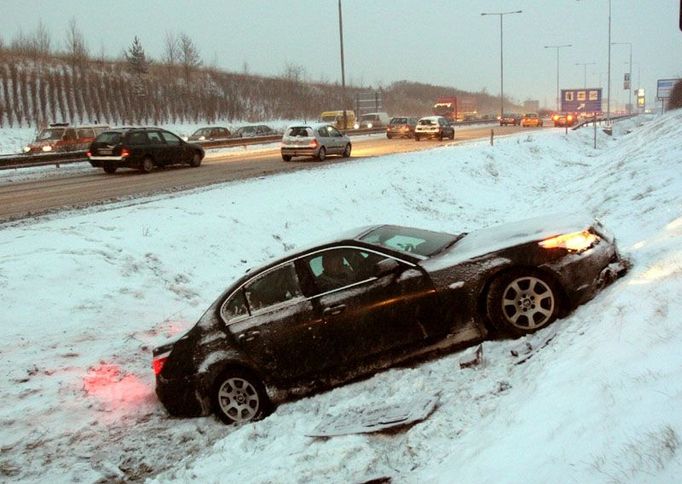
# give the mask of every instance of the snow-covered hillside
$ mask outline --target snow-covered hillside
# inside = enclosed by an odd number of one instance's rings
[[[682,249],[682,111],[651,119],[637,119],[617,125],[613,139],[599,133],[598,150],[592,148],[592,131],[545,130],[498,139],[493,147],[483,142],[338,164],[290,174],[226,184],[192,192],[141,199],[7,225],[0,233],[0,286],[3,296],[2,323],[3,405],[0,411],[0,477],[11,480],[50,481],[57,476],[86,482],[150,477],[162,482],[360,482],[385,475],[397,482],[676,482],[682,470]],[[460,370],[462,352],[407,368],[396,368],[323,394],[282,405],[267,419],[237,428],[224,427],[213,418],[174,420],[167,417],[153,394],[150,348],[188,327],[227,284],[248,268],[291,249],[355,226],[385,222],[456,232],[558,211],[589,210],[616,234],[621,251],[634,263],[630,273],[566,318],[528,339],[535,347],[556,330],[554,338],[523,364],[510,353],[524,341],[485,342],[481,366]],[[401,431],[317,439],[305,436],[325,417],[363,406],[404,402],[418,395],[440,394],[440,403],[429,419]]]

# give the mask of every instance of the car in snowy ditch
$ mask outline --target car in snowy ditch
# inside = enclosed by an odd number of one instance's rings
[[[538,331],[595,295],[599,289],[626,272],[627,264],[619,255],[613,236],[591,217],[569,215],[540,218],[483,229],[469,233],[451,234],[391,225],[360,228],[328,242],[283,257],[257,269],[250,270],[224,291],[185,335],[152,350],[157,395],[171,416],[191,416],[214,414],[226,423],[242,423],[266,416],[275,403],[334,386],[414,358],[475,343],[492,334],[519,336]]]
[[[352,148],[351,139],[329,123],[316,123],[308,125],[294,125],[287,128],[283,136],[281,144],[281,154],[283,161],[291,161],[293,157],[312,157],[322,162],[329,155],[339,155],[345,158],[350,157]]]
[[[199,167],[205,155],[204,148],[196,144],[186,142],[171,132],[159,128],[145,127],[134,128],[119,128],[107,130],[99,135],[91,145],[87,153],[90,163],[94,167],[101,167],[107,174],[112,174],[122,167],[138,169],[144,173],[150,173],[157,166],[163,167],[176,164],[187,164],[193,167]]]

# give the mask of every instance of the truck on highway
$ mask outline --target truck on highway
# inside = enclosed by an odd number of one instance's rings
[[[437,116],[442,116],[452,122],[463,121],[475,117],[477,113],[474,99],[470,97],[465,97],[459,98],[455,96],[447,96],[445,97],[439,97],[434,104],[432,112]]]

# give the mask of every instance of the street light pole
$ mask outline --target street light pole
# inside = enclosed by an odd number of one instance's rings
[[[339,0],[338,3],[339,23],[340,41],[341,72],[342,79],[343,113],[343,130],[347,129],[346,99],[345,75],[344,58],[343,35],[342,13],[341,0]]]
[[[557,45],[543,46],[546,48],[552,48],[556,49],[557,59],[557,86],[556,91],[557,111],[561,110],[560,106],[559,73],[559,53],[561,48],[567,48],[572,47],[572,44],[566,44],[562,45]]]
[[[500,16],[500,70],[501,74],[500,76],[501,80],[500,97],[500,118],[504,117],[504,92],[503,88],[504,84],[503,67],[503,19],[504,15],[506,15],[522,13],[522,9],[517,11],[501,12],[497,12],[489,13],[491,12],[481,13],[481,16],[496,15]]]
[[[629,70],[628,74],[629,80],[629,103],[628,114],[632,113],[632,42],[614,42],[610,45],[629,45]]]
[[[574,65],[579,66],[581,65],[584,66],[584,87],[586,90],[587,84],[587,66],[590,65],[596,65],[595,61],[590,63],[577,63]]]

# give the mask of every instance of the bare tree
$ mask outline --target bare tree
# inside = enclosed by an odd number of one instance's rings
[[[179,58],[179,44],[177,36],[172,32],[168,31],[165,33],[163,50],[162,61],[167,67],[170,75],[172,73],[175,66],[178,62]]]
[[[33,34],[32,40],[34,49],[37,55],[41,57],[48,57],[51,52],[51,40],[49,32],[44,23],[40,20]]]
[[[197,48],[189,36],[183,33],[179,34],[179,61],[183,69],[186,84],[189,85],[191,78],[192,72],[202,64],[201,58]]]
[[[66,34],[66,51],[71,67],[72,73],[75,73],[76,67],[81,67],[88,57],[88,50],[83,36],[79,29],[78,29],[75,17],[72,17],[69,22]]]

